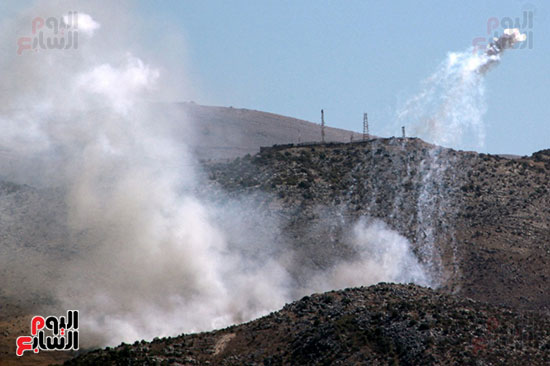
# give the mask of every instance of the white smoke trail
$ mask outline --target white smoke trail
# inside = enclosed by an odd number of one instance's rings
[[[502,53],[507,49],[512,48],[516,43],[525,41],[526,36],[521,34],[518,29],[505,29],[503,35],[495,40],[482,52],[476,52],[472,49],[462,52],[450,52],[446,59],[429,78],[422,83],[422,91],[407,101],[397,114],[397,119],[401,125],[407,125],[413,136],[417,136],[437,145],[456,148],[481,148],[485,141],[485,130],[482,117],[486,111],[484,75],[500,62]],[[418,225],[416,234],[420,256],[430,263],[430,272],[437,283],[445,283],[449,276],[444,274],[445,270],[440,251],[436,244],[436,222],[447,222],[449,215],[456,208],[446,195],[441,195],[444,175],[453,164],[453,159],[448,156],[441,158],[441,148],[435,145],[429,152],[429,157],[421,162],[421,168],[423,172],[423,179],[417,202]],[[460,270],[456,256],[457,248],[454,239],[454,233],[450,230],[449,244],[453,250],[452,275],[457,276]],[[439,200],[438,206],[434,203]]]
[[[485,140],[485,129],[483,123],[483,116],[486,111],[484,77],[486,73],[500,61],[501,54],[507,49],[513,47],[515,43],[525,41],[525,35],[520,34],[517,29],[506,29],[501,37],[493,41],[484,52],[480,53],[472,49],[462,52],[452,52],[448,54],[446,59],[431,76],[423,82],[422,90],[416,95],[407,101],[396,113],[399,124],[408,126],[412,134],[435,144],[450,147],[462,147],[465,137],[475,142],[470,146],[478,148],[483,147]]]
[[[401,124],[409,126],[412,135],[417,136],[439,145],[450,146],[456,146],[461,143],[465,133],[472,132],[476,139],[477,146],[484,145],[485,133],[482,119],[485,109],[483,76],[477,71],[479,66],[483,64],[485,57],[467,51],[460,53],[450,53],[444,63],[423,84],[423,90],[417,95],[410,99],[398,113],[397,117]]]

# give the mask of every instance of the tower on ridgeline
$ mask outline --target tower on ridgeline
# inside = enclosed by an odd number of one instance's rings
[[[367,139],[369,134],[368,117],[367,113],[364,113],[363,122],[363,141],[367,141],[365,140]]]
[[[324,111],[322,108],[321,113],[321,131],[322,143],[325,143],[325,126],[324,115]]]
[[[406,126],[402,126],[402,138],[406,138],[405,127]]]

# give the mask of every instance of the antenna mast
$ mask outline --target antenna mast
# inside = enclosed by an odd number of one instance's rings
[[[324,111],[325,110],[321,109],[321,131],[322,143],[325,143],[325,126],[324,115]]]
[[[367,139],[369,134],[368,117],[367,113],[364,113],[363,122],[363,141],[367,141],[365,140]]]

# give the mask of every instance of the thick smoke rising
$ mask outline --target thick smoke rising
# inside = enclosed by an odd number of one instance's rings
[[[313,277],[308,286],[316,291],[327,291],[331,289],[366,285],[381,282],[391,282],[406,283],[413,282],[420,285],[429,286],[434,285],[424,269],[412,252],[410,244],[407,239],[387,227],[383,221],[363,218],[354,224],[350,243],[356,254],[355,259],[340,262],[318,275]]]
[[[419,93],[407,101],[403,107],[398,111],[397,118],[400,124],[408,126],[412,134],[435,144],[452,147],[462,147],[465,137],[473,142],[472,147],[478,148],[484,146],[485,134],[483,119],[486,108],[484,97],[485,89],[483,76],[500,62],[502,53],[516,44],[525,40],[525,36],[516,29],[505,29],[503,35],[494,41],[481,53],[471,49],[463,52],[452,52],[448,54],[446,59],[438,68],[436,72],[423,82],[422,89]]]
[[[36,280],[42,281],[30,293],[41,287],[41,296],[50,296],[48,311],[59,315],[67,309],[80,309],[82,345],[92,346],[214,328],[249,319],[280,307],[286,302],[312,291],[389,281],[430,283],[405,239],[378,222],[358,222],[348,244],[358,255],[352,260],[340,260],[323,272],[316,271],[299,280],[291,277],[297,262],[289,245],[284,245],[279,221],[257,207],[251,197],[227,198],[223,205],[198,194],[203,184],[200,168],[184,144],[173,137],[174,128],[192,128],[193,121],[163,120],[162,106],[147,101],[176,88],[164,85],[162,69],[123,47],[127,45],[117,31],[129,21],[111,17],[110,3],[90,5],[79,12],[82,27],[80,47],[71,51],[48,50],[17,55],[13,47],[12,32],[3,32],[2,47],[4,54],[0,122],[3,130],[0,146],[6,157],[0,166],[2,179],[35,187],[50,209],[47,213],[22,212],[17,218],[42,221],[47,215],[50,225],[17,225],[17,237],[49,238],[46,244],[56,248],[56,255],[37,249],[26,249],[22,260],[17,246],[3,248],[2,267],[10,266],[10,277],[18,280],[3,282],[4,291],[15,294],[15,283],[25,286]],[[31,8],[22,18],[27,25],[34,16],[64,16],[70,8],[56,4]],[[22,32],[29,32],[24,25],[3,24],[3,29],[17,28]],[[33,264],[33,271],[17,270],[26,261]]]

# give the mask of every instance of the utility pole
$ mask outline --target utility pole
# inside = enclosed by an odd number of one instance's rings
[[[405,127],[406,126],[402,126],[402,138],[406,138]]]
[[[325,110],[321,109],[321,131],[322,143],[325,143],[325,126],[324,115],[324,111]]]
[[[367,141],[365,140],[367,139],[369,134],[368,117],[367,113],[364,113],[363,124],[363,141]]]

